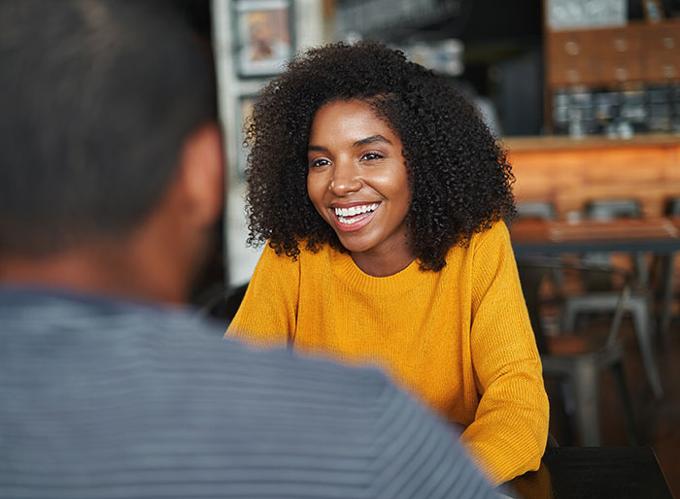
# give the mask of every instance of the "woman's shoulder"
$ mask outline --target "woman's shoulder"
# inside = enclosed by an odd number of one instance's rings
[[[475,253],[481,248],[491,247],[495,248],[505,246],[509,244],[510,238],[508,227],[502,219],[491,223],[487,228],[482,228],[473,234],[467,245],[455,245],[449,250],[448,257],[449,258],[458,253]]]
[[[446,258],[447,263],[443,270],[448,274],[456,273],[462,269],[477,268],[481,265],[484,266],[493,266],[493,263],[503,259],[512,254],[512,249],[508,227],[502,219],[492,223],[489,227],[474,233],[466,245],[455,244],[448,252]]]
[[[474,234],[471,240],[471,247],[475,247],[491,245],[495,246],[498,245],[504,245],[510,242],[510,235],[508,227],[503,219],[491,223],[490,227],[481,230]]]

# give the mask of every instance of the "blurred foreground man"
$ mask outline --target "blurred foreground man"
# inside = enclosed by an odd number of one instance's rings
[[[492,493],[445,427],[373,370],[350,370],[327,362],[295,359],[285,351],[257,352],[221,338],[222,326],[202,323],[181,306],[222,208],[223,173],[210,59],[187,26],[168,9],[171,4],[119,1],[0,1],[0,378],[0,498],[114,498],[280,497],[488,497]]]

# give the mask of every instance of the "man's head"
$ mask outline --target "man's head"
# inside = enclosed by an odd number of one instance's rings
[[[165,248],[158,260],[187,269],[196,264],[204,236],[220,211],[222,187],[221,156],[215,118],[215,89],[210,54],[169,3],[133,0],[65,1],[4,0],[0,5],[0,279],[8,273],[8,263],[16,260],[45,262],[84,250],[125,256],[128,251],[139,261]]]

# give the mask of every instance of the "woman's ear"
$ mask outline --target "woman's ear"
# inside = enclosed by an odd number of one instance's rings
[[[224,207],[225,178],[224,170],[222,142],[220,130],[216,123],[211,123],[200,128],[196,131],[185,141],[182,152],[179,173],[185,200],[188,206],[192,218],[196,225],[203,227],[212,226],[217,219],[222,214]]]

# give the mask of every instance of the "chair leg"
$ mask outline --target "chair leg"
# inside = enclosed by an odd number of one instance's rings
[[[633,258],[635,273],[637,280],[638,284],[643,287],[647,287],[649,283],[649,266],[648,266],[645,253],[638,252],[633,254]]]
[[[654,356],[652,343],[651,320],[647,299],[641,299],[630,303],[631,311],[633,315],[635,330],[640,348],[644,367],[646,374],[654,395],[658,399],[663,396],[663,391],[658,370]]]
[[[567,418],[562,440],[564,445],[574,446],[577,445],[576,438],[579,429],[575,428],[574,419],[574,407],[573,392],[575,391],[573,387],[573,381],[564,380],[558,385],[559,395],[559,399],[562,404],[562,407]]]
[[[561,292],[564,288],[565,284],[565,277],[564,273],[562,269],[553,269],[551,273],[552,278],[556,288]]]
[[[666,339],[670,326],[672,309],[675,265],[674,265],[676,253],[662,257],[662,271],[661,275],[663,280],[663,288],[661,300],[661,312],[659,322],[659,327],[658,334],[662,339]]]
[[[577,363],[574,370],[575,408],[575,412],[582,446],[600,446],[599,410],[598,403],[599,382],[597,365],[590,359]]]
[[[621,361],[617,361],[611,365],[611,369],[619,394],[623,408],[626,426],[626,431],[629,442],[632,446],[639,445],[640,440],[637,429],[633,407],[628,388],[623,365]]]
[[[565,301],[562,313],[561,328],[562,331],[575,331],[575,325],[577,312],[579,307],[578,306],[575,299],[572,298]]]
[[[557,430],[557,438],[562,445],[569,446],[577,445],[575,438],[575,434],[573,408],[573,403],[570,399],[573,395],[573,389],[570,377],[556,376],[549,375],[544,378],[545,388],[549,398],[551,427],[554,425]]]

